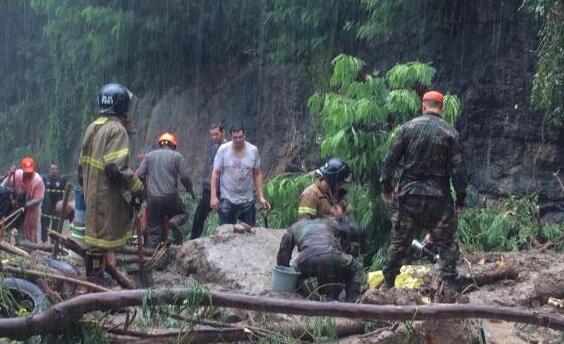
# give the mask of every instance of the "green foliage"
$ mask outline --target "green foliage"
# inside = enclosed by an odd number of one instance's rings
[[[357,20],[355,25],[357,37],[361,39],[368,40],[377,37],[388,37],[393,34],[398,35],[409,33],[421,34],[426,31],[431,31],[439,28],[442,22],[444,11],[453,6],[448,0],[422,0],[418,1],[406,0],[360,0],[360,10],[367,14]]]
[[[308,65],[331,56],[340,51],[347,51],[355,41],[354,34],[346,29],[352,21],[356,21],[362,14],[358,7],[358,0],[351,0],[347,1],[337,0],[304,1],[276,0],[274,6],[266,15],[266,22],[272,32],[273,37],[270,43],[269,52],[274,61],[288,62],[293,61]]]
[[[106,336],[106,332],[102,325],[102,323],[96,319],[91,319],[87,320],[79,321],[77,325],[69,327],[63,334],[51,334],[40,337],[33,337],[38,339],[37,343],[50,343],[73,344],[103,344],[108,343]]]
[[[194,201],[188,193],[181,193],[180,197],[186,208],[188,214],[190,215],[187,220],[180,228],[184,238],[184,240],[188,240],[190,237],[193,224],[194,214],[197,208],[200,199],[198,196]],[[204,225],[204,228],[201,236],[204,237],[212,235],[215,233],[215,229],[219,226],[219,219],[218,215],[216,211],[210,212]]]
[[[367,63],[358,58],[341,53],[332,62],[334,71],[328,83],[337,91],[321,92],[313,94],[307,102],[313,116],[321,125],[324,137],[320,146],[323,156],[337,156],[346,160],[353,170],[355,182],[349,186],[347,198],[349,205],[347,212],[355,217],[362,229],[367,231],[369,251],[364,258],[367,264],[377,269],[382,265],[389,241],[389,214],[378,194],[378,186],[379,168],[400,124],[414,116],[420,112],[420,99],[416,91],[417,87],[430,85],[436,70],[429,65],[418,62],[397,65],[383,77],[373,74],[362,74]],[[297,201],[299,195],[312,181],[310,176],[284,176],[277,177],[266,184],[266,196],[274,202],[280,213],[283,227],[291,224],[297,218]],[[447,119],[453,124],[460,109],[460,102],[456,96],[448,94],[445,101]]]
[[[302,175],[282,174],[268,181],[264,188],[265,197],[270,201],[274,209],[279,215],[276,221],[271,223],[269,220],[269,226],[272,228],[282,228],[287,227],[296,221],[298,213],[298,198],[302,191],[314,181],[312,175]]]
[[[511,197],[501,201],[499,209],[494,210],[480,209],[468,209],[459,216],[458,233],[462,246],[469,250],[496,251],[503,251],[524,249],[532,247],[533,243],[552,241],[557,249],[562,249],[564,229],[564,224],[540,224],[537,208],[537,198],[533,196],[521,198]]]
[[[397,65],[387,73],[385,78],[374,75],[367,75],[359,81],[359,73],[366,63],[355,57],[342,54],[333,59],[334,68],[330,83],[338,92],[315,93],[308,102],[311,111],[321,124],[325,135],[321,146],[322,154],[326,156],[338,156],[349,162],[357,178],[361,183],[368,182],[375,184],[376,177],[380,162],[382,161],[394,133],[394,128],[420,111],[420,99],[415,89],[419,85],[429,85],[436,71],[430,65],[417,62]],[[460,107],[458,97],[448,95],[447,100],[448,118],[453,124]]]
[[[564,16],[564,3],[560,0],[524,0],[522,7],[531,13],[533,13],[542,20],[543,24],[540,34],[540,46],[538,52],[539,58],[531,92],[531,102],[535,107],[546,111],[545,122],[549,127],[556,128],[561,128],[564,124],[564,67]]]
[[[389,88],[393,90],[402,89],[411,89],[417,86],[417,84],[428,86],[430,85],[433,78],[435,76],[436,70],[428,64],[415,61],[403,64],[396,64],[386,75],[386,80]]]

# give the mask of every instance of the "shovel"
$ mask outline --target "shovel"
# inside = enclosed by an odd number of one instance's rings
[[[144,263],[144,251],[143,253],[144,245],[143,234],[144,231],[141,224],[141,218],[143,215],[143,211],[140,211],[139,214],[134,214],[134,225],[137,235],[138,257],[138,263],[139,267],[138,269],[138,273],[136,277],[136,282],[137,286],[144,288],[152,287],[154,284],[153,275],[152,277],[151,269],[146,267]]]

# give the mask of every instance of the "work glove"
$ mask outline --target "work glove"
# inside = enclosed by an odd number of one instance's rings
[[[144,202],[145,198],[145,192],[142,188],[142,190],[135,192],[134,192],[131,194],[132,198],[131,203],[135,210],[138,211],[140,210],[143,202]]]
[[[118,189],[123,187],[124,183],[123,177],[118,168],[116,164],[111,163],[106,165],[105,164],[104,170],[107,177],[111,186]]]

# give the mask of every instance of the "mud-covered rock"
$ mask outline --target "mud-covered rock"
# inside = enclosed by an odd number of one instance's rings
[[[254,228],[248,233],[234,233],[232,224],[218,227],[215,235],[186,242],[177,252],[176,261],[176,271],[183,275],[191,275],[202,283],[214,283],[224,288],[247,294],[262,295],[269,293],[272,287],[272,270],[276,264],[276,256],[284,231],[264,228]]]

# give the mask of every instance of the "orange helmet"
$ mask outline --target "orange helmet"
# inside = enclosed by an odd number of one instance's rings
[[[159,136],[158,143],[161,146],[167,144],[173,147],[171,148],[176,148],[177,144],[177,140],[175,135],[169,132],[166,132]]]
[[[36,164],[33,158],[29,156],[28,156],[21,158],[20,163],[21,167],[24,173],[30,173],[35,172],[36,166]]]

